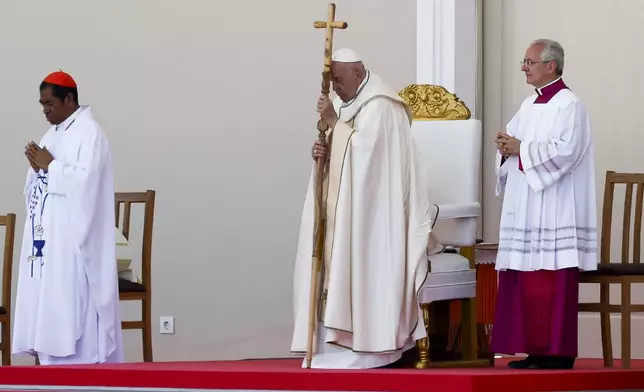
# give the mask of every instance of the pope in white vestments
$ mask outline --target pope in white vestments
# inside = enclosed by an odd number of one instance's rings
[[[497,194],[504,192],[496,267],[499,271],[499,285],[491,345],[491,351],[507,354],[524,353],[529,356],[522,360],[509,362],[512,368],[571,369],[577,356],[579,271],[597,270],[597,228],[593,144],[589,115],[581,99],[562,81],[564,52],[560,44],[550,40],[536,40],[527,50],[522,65],[528,83],[535,87],[535,93],[526,99],[507,126],[507,132],[497,135]]]
[[[37,357],[41,365],[60,364],[85,364],[123,361],[114,229],[115,218],[113,169],[107,139],[100,126],[93,117],[90,107],[79,105],[76,83],[71,76],[60,70],[47,76],[40,86],[40,102],[47,120],[53,125],[38,144],[31,142],[25,147],[25,154],[31,166],[28,171],[24,193],[27,210],[20,257],[12,350],[14,354],[29,354]]]
[[[313,157],[331,155],[325,174],[326,210],[326,228],[320,306],[311,368],[375,368],[389,365],[399,360],[405,350],[412,348],[417,340],[426,336],[416,295],[428,273],[425,253],[431,229],[429,203],[423,183],[427,180],[419,172],[418,154],[414,151],[410,129],[412,117],[408,105],[374,73],[366,70],[358,55],[351,50],[343,49],[333,54],[331,68],[333,89],[338,96],[333,105],[325,95],[320,98],[317,109],[328,126],[327,144],[314,144]],[[294,301],[295,323],[291,351],[305,354],[307,347],[311,261],[314,229],[315,169],[311,176],[301,221],[294,280]]]

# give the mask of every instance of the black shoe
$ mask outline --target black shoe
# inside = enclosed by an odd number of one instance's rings
[[[543,369],[552,370],[569,370],[574,368],[575,357],[564,357],[552,356],[542,357],[539,363],[539,368]]]
[[[540,369],[539,363],[541,358],[536,356],[529,355],[529,356],[522,360],[518,360],[512,361],[508,363],[508,367],[515,369]]]
[[[379,369],[396,369],[413,368],[418,356],[417,353],[417,348],[413,347],[408,350],[403,352],[401,358],[394,362],[383,366],[377,368]]]
[[[400,369],[404,368],[404,364],[402,360],[398,359],[400,360],[398,360],[394,362],[383,366],[377,367],[374,369]]]

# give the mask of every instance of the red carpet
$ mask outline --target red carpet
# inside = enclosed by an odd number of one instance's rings
[[[576,369],[571,371],[518,371],[505,368],[506,361],[499,361],[495,368],[413,370],[409,369],[367,370],[359,371],[349,370],[341,371],[301,369],[301,360],[282,359],[277,360],[220,361],[214,362],[168,362],[81,366],[51,367],[20,366],[0,367],[0,385],[36,385],[59,386],[177,388],[207,389],[329,391],[395,391],[406,392],[429,391],[454,392],[501,392],[644,389],[644,360],[634,361],[634,370],[604,369],[600,360],[581,359],[576,364]]]

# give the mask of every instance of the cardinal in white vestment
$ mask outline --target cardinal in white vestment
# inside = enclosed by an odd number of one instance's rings
[[[30,142],[25,148],[25,155],[30,165],[24,190],[27,217],[25,223],[20,258],[12,350],[14,354],[28,354],[37,357],[41,365],[70,364],[86,364],[123,361],[114,228],[115,221],[113,168],[107,138],[92,114],[90,107],[78,105],[78,89],[73,78],[65,72],[57,71],[47,76],[40,86],[40,102],[47,119],[52,125],[39,143]]]
[[[578,299],[580,271],[597,270],[597,228],[593,142],[588,112],[579,97],[568,88],[562,79],[565,52],[560,44],[551,40],[536,40],[527,49],[521,68],[530,84],[535,87],[536,93],[527,98],[507,126],[507,131],[497,135],[497,195],[504,191],[496,267],[499,271],[499,283],[494,325],[491,334],[491,348],[493,352],[509,354],[521,353],[528,354],[528,358],[508,363],[513,368],[571,369],[578,351]]]
[[[403,352],[413,347],[416,340],[427,336],[416,295],[429,272],[425,255],[431,228],[428,197],[425,193],[424,179],[419,172],[418,154],[414,150],[410,129],[412,117],[410,107],[374,73],[366,70],[359,56],[353,50],[341,49],[332,55],[331,78],[333,89],[338,97],[333,104],[324,94],[320,98],[317,111],[328,125],[327,144],[315,143],[313,157],[331,155],[325,173],[326,211],[326,227],[319,314],[312,368],[375,368],[390,365],[400,360]],[[307,341],[312,248],[314,231],[315,173],[313,169],[302,215],[295,269],[294,292],[295,324],[291,352],[306,353]]]

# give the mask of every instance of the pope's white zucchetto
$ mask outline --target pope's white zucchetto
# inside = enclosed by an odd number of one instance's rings
[[[333,53],[332,58],[332,62],[349,63],[354,63],[362,61],[359,55],[354,51],[350,49],[345,48],[337,50]]]

